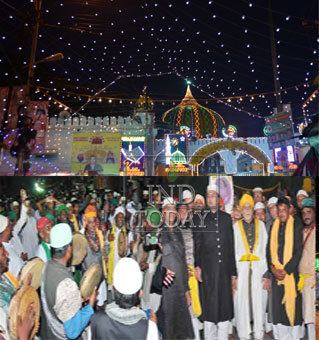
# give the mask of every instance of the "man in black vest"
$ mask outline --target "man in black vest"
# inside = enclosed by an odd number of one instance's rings
[[[83,308],[83,303],[80,291],[74,279],[68,266],[72,256],[72,234],[71,227],[67,224],[61,223],[54,226],[50,232],[50,242],[52,255],[52,259],[47,263],[42,276],[41,293],[41,299],[43,312],[43,316],[41,328],[41,338],[53,340],[77,339],[87,326],[94,312],[93,308],[96,301],[96,289],[92,294]]]
[[[119,339],[134,340],[138,339],[155,340],[159,339],[157,326],[155,322],[155,317],[153,311],[150,315],[139,307],[142,293],[141,289],[143,281],[142,273],[137,262],[130,258],[122,258],[115,267],[114,272],[113,279],[114,301],[106,306],[105,311],[101,311],[97,313],[92,317],[91,322],[92,339],[100,339],[117,340]]]

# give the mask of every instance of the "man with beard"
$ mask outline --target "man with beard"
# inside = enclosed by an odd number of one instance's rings
[[[125,210],[121,207],[117,207],[114,213],[114,222],[112,225],[111,230],[109,230],[107,237],[108,256],[107,271],[108,295],[108,302],[113,299],[112,289],[113,281],[113,275],[114,269],[116,265],[121,258],[126,256],[128,248],[127,239],[127,233],[125,225]]]
[[[195,253],[195,270],[198,281],[201,282],[200,287],[202,311],[201,319],[204,321],[204,335],[207,340],[214,339],[223,340],[228,339],[229,328],[234,315],[233,306],[233,298],[232,293],[236,286],[236,279],[237,275],[234,248],[234,240],[231,216],[225,212],[220,211],[218,207],[219,200],[218,195],[218,189],[216,185],[209,185],[207,188],[207,196],[206,200],[209,211],[202,214],[203,221],[202,228],[198,228],[201,222],[195,223],[196,229],[194,227]]]
[[[280,197],[277,202],[278,210],[278,217],[274,222],[270,233],[269,244],[267,248],[267,256],[269,268],[272,273],[271,280],[272,281],[271,288],[272,292],[271,296],[271,300],[273,324],[273,331],[275,339],[286,340],[294,340],[302,338],[303,334],[302,323],[302,297],[297,288],[299,276],[299,272],[298,268],[302,253],[302,230],[298,221],[289,214],[290,202],[286,197]]]
[[[162,251],[162,266],[169,269],[175,273],[173,284],[167,287],[162,287],[162,298],[160,307],[158,311],[158,325],[164,340],[179,340],[194,339],[194,335],[189,308],[191,304],[190,295],[188,284],[188,275],[183,238],[180,229],[176,227],[176,220],[177,214],[175,202],[171,196],[163,200],[162,211],[164,223],[163,228],[160,233],[160,247]]]
[[[41,217],[37,222],[37,227],[38,235],[40,242],[36,250],[36,256],[43,260],[44,262],[48,262],[51,258],[50,241],[50,232],[53,225],[52,221],[46,217]]]
[[[269,234],[271,227],[274,221],[278,216],[277,206],[278,198],[273,196],[268,200],[267,205],[268,210],[268,214],[266,214],[267,219],[266,220],[266,229],[268,234]]]
[[[255,203],[261,202],[262,204],[264,200],[263,192],[263,189],[259,187],[257,187],[253,189],[253,198]]]
[[[9,270],[16,278],[27,259],[27,254],[25,254],[22,244],[18,235],[20,232],[27,219],[27,208],[24,203],[26,198],[25,192],[21,192],[21,198],[22,200],[20,217],[18,220],[16,216],[11,216],[9,215],[10,219],[1,220],[0,227],[0,240],[5,248],[9,255],[8,256],[10,260],[9,265]]]
[[[235,323],[239,339],[249,339],[252,331],[251,322],[253,322],[253,327],[254,339],[262,340],[264,333],[264,327],[263,327],[265,316],[267,300],[267,290],[270,286],[270,282],[267,277],[267,267],[266,252],[268,237],[264,222],[255,217],[254,219],[254,202],[252,196],[244,194],[240,201],[240,207],[242,211],[243,218],[234,224],[234,235],[235,249],[238,277],[237,289],[234,295],[235,319]]]
[[[80,291],[68,267],[72,256],[72,232],[70,226],[64,223],[56,224],[51,230],[50,235],[52,258],[46,265],[42,276],[41,293],[41,300],[45,318],[42,319],[41,334],[43,339],[67,339],[65,338],[75,339],[79,337],[90,321],[91,318],[94,313],[93,308],[96,301],[96,289],[90,296],[86,305],[82,307],[83,302]]]
[[[301,260],[299,266],[299,278],[298,289],[302,292],[303,304],[303,316],[304,324],[306,325],[308,334],[308,340],[315,340],[315,316],[316,312],[315,307],[316,301],[315,288],[316,284],[315,267],[316,237],[316,228],[315,205],[315,201],[311,198],[304,198],[302,202],[302,208],[303,232],[303,251]]]
[[[8,274],[8,265],[9,261],[7,252],[0,242],[0,340],[10,340],[10,337],[8,329],[8,311],[10,302],[15,292],[18,287],[18,284],[13,284],[12,278]],[[23,320],[19,319],[17,326],[17,338],[20,340],[26,340],[30,338],[30,335],[34,326],[35,318],[35,311],[32,305],[28,305],[27,310],[26,316]],[[4,217],[0,215],[0,225],[3,221]],[[25,282],[22,284],[29,284],[29,282]],[[31,280],[29,276],[28,281]]]
[[[189,190],[184,190],[182,194],[182,203],[178,207],[178,213],[180,222],[178,227],[181,229],[184,242],[185,249],[186,261],[188,269],[188,275],[189,277],[188,282],[191,296],[192,300],[192,306],[189,308],[192,319],[192,322],[195,335],[195,339],[199,339],[199,322],[197,318],[201,313],[201,309],[199,300],[198,289],[198,283],[195,277],[194,262],[194,246],[193,233],[191,229],[192,225],[189,219],[192,218],[192,210],[194,206],[194,198],[192,194]]]

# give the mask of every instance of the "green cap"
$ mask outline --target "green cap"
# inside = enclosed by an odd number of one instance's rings
[[[12,211],[9,211],[8,214],[8,219],[12,221],[17,219],[17,215],[16,212]]]
[[[56,223],[56,219],[54,215],[50,213],[48,213],[44,216],[46,217],[53,222],[54,222],[55,225]]]
[[[66,205],[59,205],[56,209],[57,215],[60,215],[63,210],[66,211],[67,214],[69,210]]]
[[[313,208],[315,207],[315,203],[314,199],[310,198],[304,198],[302,201],[302,208],[309,207]]]
[[[160,211],[155,208],[151,207],[152,208],[147,208],[145,211],[146,218],[148,223],[152,226],[154,227],[158,227],[161,223],[162,216],[160,212]]]

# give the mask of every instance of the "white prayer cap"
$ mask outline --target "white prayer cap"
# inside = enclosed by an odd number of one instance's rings
[[[50,234],[50,243],[51,247],[56,248],[61,248],[71,243],[72,241],[72,233],[71,228],[68,224],[64,223],[61,223],[57,224],[51,229]]]
[[[265,209],[265,205],[261,202],[257,202],[254,207],[254,210],[261,209]]]
[[[253,190],[254,194],[256,192],[263,192],[263,189],[259,187],[255,187]]]
[[[163,200],[162,208],[163,208],[169,205],[176,205],[176,204],[173,198],[172,197],[168,197]]]
[[[157,189],[156,191],[155,189],[152,194],[155,195],[159,194],[158,193]]]
[[[2,215],[0,215],[0,233],[2,233],[7,227],[9,222],[8,218]]]
[[[149,194],[148,190],[143,190],[143,195],[148,195]]]
[[[268,208],[269,207],[273,205],[276,205],[278,201],[278,198],[276,197],[271,197],[268,201],[267,206],[268,204]]]
[[[193,197],[192,193],[188,190],[184,190],[182,194],[182,198],[183,200],[188,199],[193,199]]]
[[[77,201],[77,198],[76,197],[72,197],[70,200],[70,202],[72,202]]]
[[[105,189],[105,193],[108,193],[113,191],[110,189]]]
[[[123,258],[116,264],[113,275],[113,285],[116,290],[120,293],[126,295],[131,295],[137,293],[142,287],[143,280],[143,276],[139,266],[137,262],[131,258]]]
[[[296,195],[296,197],[297,197],[301,195],[307,197],[309,197],[308,193],[304,190],[299,190]]]
[[[72,206],[72,204],[71,203],[67,203],[66,206],[67,208],[71,208]]]
[[[114,214],[114,218],[120,213],[122,213],[125,217],[125,211],[123,207],[117,207],[115,210]]]
[[[119,197],[121,195],[117,192],[114,192],[113,195],[115,197]]]
[[[12,207],[19,206],[19,203],[16,201],[15,200],[12,204]]]
[[[207,193],[209,191],[213,191],[217,193],[218,191],[217,185],[215,184],[209,184],[207,187]]]

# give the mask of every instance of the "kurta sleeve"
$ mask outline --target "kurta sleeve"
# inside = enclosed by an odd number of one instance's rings
[[[77,312],[71,319],[67,320],[63,323],[64,329],[68,339],[77,339],[84,330],[88,324],[94,312],[93,308],[88,304]]]
[[[294,227],[294,238],[293,253],[292,257],[289,262],[285,265],[284,270],[288,273],[286,274],[290,274],[297,270],[299,263],[301,259],[303,247],[303,238],[301,225],[296,221],[295,220]]]
[[[17,222],[14,227],[13,232],[14,234],[18,236],[18,235],[26,223],[27,221],[27,207],[23,204],[21,204],[21,210],[19,218]]]
[[[234,237],[233,226],[232,221],[230,215],[227,214],[226,217],[226,222],[228,226],[229,232],[229,242],[230,240],[229,247],[229,257],[230,271],[232,276],[237,276],[237,269],[236,265],[235,248]]]

